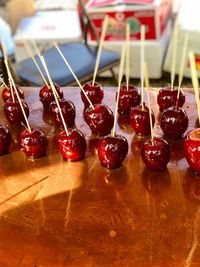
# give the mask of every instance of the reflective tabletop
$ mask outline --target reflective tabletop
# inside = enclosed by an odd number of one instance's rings
[[[171,146],[171,159],[167,169],[163,172],[154,173],[146,169],[140,157],[140,148],[145,139],[138,138],[129,125],[128,118],[118,117],[117,132],[127,138],[129,145],[128,155],[121,167],[114,170],[107,170],[100,165],[96,151],[97,140],[91,133],[83,118],[83,106],[78,88],[63,88],[65,97],[73,101],[76,107],[76,127],[85,134],[88,146],[86,158],[79,162],[68,162],[64,161],[56,146],[56,137],[59,131],[48,114],[43,112],[43,108],[38,96],[39,88],[24,88],[25,98],[30,108],[29,121],[32,127],[40,127],[47,135],[49,143],[47,156],[36,160],[30,160],[20,151],[18,139],[22,127],[9,126],[13,141],[10,154],[0,157],[0,266],[11,267],[21,266],[26,267],[59,267],[63,266],[72,267],[139,267],[160,266],[165,267],[200,266],[199,226],[200,220],[200,180],[188,166],[183,154],[183,139],[175,142],[169,141]],[[186,98],[185,108],[189,117],[189,129],[193,129],[196,124],[197,114],[195,100],[192,90],[185,90]],[[155,135],[162,136],[159,126],[159,114],[156,102],[156,94],[159,89],[151,89],[151,96],[152,108],[156,115]],[[114,112],[116,88],[105,88],[103,103],[108,104]],[[1,99],[0,106],[1,110],[0,119],[1,124],[8,124],[3,112],[3,104]]]

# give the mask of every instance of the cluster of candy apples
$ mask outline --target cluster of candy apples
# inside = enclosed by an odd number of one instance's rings
[[[29,108],[27,104],[24,99],[24,92],[18,87],[13,88],[5,87],[2,92],[2,98],[4,102],[4,113],[7,119],[11,125],[15,125],[17,126],[21,125],[25,125],[25,117],[29,118]],[[26,128],[20,135],[20,142],[21,150],[26,153],[27,156],[31,158],[37,158],[42,156],[46,154],[47,144],[47,138],[45,134],[40,130],[34,128],[30,131]],[[11,142],[11,135],[10,131],[7,126],[0,125],[0,156],[8,153],[10,148]],[[26,115],[24,116],[23,112],[24,111]],[[23,106],[23,110],[22,112],[22,108]]]
[[[102,87],[96,83],[93,85],[90,83],[85,83],[84,88],[85,94],[81,93],[81,97],[85,105],[84,116],[86,122],[94,135],[101,137],[98,148],[99,156],[102,165],[108,168],[115,168],[121,165],[121,163],[126,157],[128,150],[128,143],[125,138],[116,134],[113,136],[110,135],[114,122],[114,116],[112,110],[107,106],[101,103],[104,95]],[[68,131],[62,130],[59,134],[57,138],[58,147],[64,159],[71,161],[77,161],[84,158],[86,150],[86,142],[85,137],[82,132],[75,128],[68,128]],[[31,130],[25,129],[20,136],[20,141],[21,149],[29,158],[38,158],[43,156],[46,154],[47,146],[47,137],[40,129],[31,128]],[[11,91],[8,87],[3,90],[2,96],[5,101],[4,112],[9,122],[13,125],[24,125],[25,123],[22,111],[16,98],[13,102]],[[56,125],[62,126],[62,122],[58,107],[55,101],[51,87],[45,85],[40,90],[39,96],[45,110],[53,116]],[[63,98],[63,93],[61,89],[58,85],[55,85],[57,93],[60,108],[67,127],[72,127],[75,123],[75,107],[73,103]],[[1,126],[1,134],[0,138],[1,142],[1,154],[5,154],[8,153],[11,142],[11,135],[9,129],[5,126]],[[20,91],[21,102],[23,105],[27,118],[29,114],[29,109],[24,100],[24,93],[18,88]],[[89,97],[91,104],[87,102]]]
[[[186,113],[184,109],[182,108],[185,101],[185,96],[181,91],[179,98],[177,99],[178,90],[172,90],[168,86],[159,91],[158,98],[157,96],[157,101],[161,111],[163,111],[160,124],[163,131],[166,136],[174,140],[180,138],[186,130],[188,126],[188,118]],[[189,131],[185,136],[183,144],[184,148],[184,153],[187,161],[189,165],[195,172],[200,173],[200,128]]]
[[[94,135],[104,136],[110,133],[113,125],[114,117],[110,108],[102,104],[95,104],[102,101],[103,95],[103,89],[98,85],[91,86],[91,84],[85,84],[84,88],[93,105],[94,105],[92,109],[88,104],[88,100],[87,102],[82,94],[82,98],[86,108],[84,114],[85,119]],[[68,132],[61,131],[58,136],[58,147],[65,160],[76,161],[83,159],[86,151],[86,141],[84,135],[77,129],[68,128]],[[46,154],[47,146],[47,137],[40,129],[31,128],[31,130],[25,129],[20,136],[20,143],[22,151],[25,152],[28,157],[33,158],[38,158],[43,156]],[[7,119],[11,125],[25,125],[23,113],[17,98],[13,99],[10,87],[3,89],[2,97],[5,102],[4,107],[4,112]],[[58,107],[55,100],[51,87],[45,85],[40,90],[39,96],[45,110],[51,114],[54,119],[56,125],[62,126],[62,122]],[[59,86],[55,84],[59,105],[67,127],[72,127],[75,123],[75,119],[76,111],[73,103],[63,98],[63,92]],[[11,135],[9,129],[5,126],[1,125],[1,133],[0,137],[1,143],[0,151],[1,155],[8,153],[11,141]],[[27,104],[24,100],[24,94],[21,89],[17,88],[18,94],[21,98],[21,103],[28,119],[29,113],[29,109]],[[93,94],[95,90],[95,96]]]
[[[104,95],[102,87],[97,82],[93,85],[89,82],[83,86],[85,94],[81,91],[81,97],[85,106],[84,113],[85,120],[94,135],[101,137],[98,146],[98,154],[102,166],[109,168],[114,168],[119,167],[126,156],[128,151],[128,143],[125,137],[116,134],[112,135],[110,134],[113,127],[114,119],[113,113],[109,107],[101,103]],[[187,115],[182,107],[185,101],[185,97],[182,91],[177,103],[177,89],[164,88],[159,91],[157,101],[162,112],[160,122],[161,128],[166,136],[174,140],[180,138],[186,130],[188,125],[188,120]],[[131,85],[127,88],[126,84],[122,84],[119,97],[118,112],[123,115],[130,116],[130,123],[137,135],[142,136],[148,136],[150,133],[150,126],[149,109],[145,104],[141,105],[141,97],[138,88]],[[166,140],[162,138],[154,138],[153,142],[149,139],[143,143],[141,150],[141,156],[146,165],[150,170],[159,171],[165,169],[170,157],[170,147]],[[68,128],[68,135],[63,129],[58,136],[58,147],[65,160],[76,161],[84,158],[86,150],[86,141],[82,132],[74,128]],[[27,130],[23,131],[20,137],[21,147],[28,157],[37,158],[45,155],[47,148],[47,138],[41,130],[31,128],[31,132]],[[24,118],[17,99],[13,100],[9,88],[5,88],[2,93],[2,97],[5,102],[4,111],[6,117],[11,124],[24,124]],[[46,85],[41,88],[39,95],[40,99],[44,107],[53,117],[56,125],[62,126],[62,121],[51,87]],[[64,119],[68,127],[72,127],[75,123],[76,110],[74,104],[70,101],[63,98],[63,92],[59,86],[55,84],[57,95]],[[11,140],[11,134],[6,126],[1,126],[0,131],[0,155],[8,153]],[[24,95],[21,89],[17,88],[27,115],[28,117],[29,111],[28,106],[24,100]],[[192,135],[192,140],[196,140],[198,133],[187,135],[185,142],[185,147],[189,147],[188,140]],[[155,114],[151,111],[153,125],[155,122]],[[190,157],[186,153],[186,158]],[[88,97],[91,102],[88,102]]]
[[[178,89],[169,87],[165,87],[159,90],[157,97],[157,101],[161,113],[160,120],[160,126],[165,137],[172,140],[181,139],[188,127],[188,117],[183,107],[185,100],[185,96],[181,90],[178,95]],[[149,113],[151,114],[152,122],[153,126],[155,122],[155,117],[152,110],[149,112],[149,108],[144,103],[140,104],[140,95],[136,87],[127,88],[125,84],[121,89],[118,109],[121,114],[130,115],[130,123],[136,134],[140,136],[148,136],[150,133],[150,117]],[[170,159],[170,147],[168,142],[162,138],[151,138],[144,142],[141,148],[141,155],[144,162],[149,169],[155,171],[160,171],[165,169]],[[199,159],[200,153],[198,147],[198,141],[200,130],[196,128],[196,130],[189,132],[184,139],[184,148],[186,159],[193,170],[200,172],[200,163]]]

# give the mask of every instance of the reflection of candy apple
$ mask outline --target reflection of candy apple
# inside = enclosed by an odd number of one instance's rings
[[[20,140],[21,150],[25,153],[27,157],[32,158],[39,158],[46,155],[47,147],[48,143],[47,138],[43,131],[39,130],[40,129],[31,128],[31,132],[30,133],[27,129],[23,131],[20,135]]]
[[[108,169],[112,169],[120,167],[128,152],[128,143],[125,137],[120,135],[114,135],[116,136],[109,135],[108,136],[101,138],[98,145],[98,155],[102,166],[108,168]]]
[[[183,182],[183,190],[186,196],[192,203],[193,204],[200,205],[200,179],[198,179],[198,176],[195,176],[191,168],[188,168],[185,173],[185,176]]]
[[[0,125],[0,156],[8,153],[9,151],[9,150],[11,143],[11,134],[8,128],[4,125]]]
[[[146,168],[145,168],[141,175],[142,181],[142,183],[144,187],[152,196],[157,197],[159,196],[168,190],[171,185],[170,175],[168,170],[167,169],[161,173],[163,174],[161,175],[160,176],[160,172],[154,172],[153,176],[152,174],[153,173]]]
[[[187,161],[190,166],[195,172],[200,173],[200,128],[193,130],[186,134],[184,141],[184,150],[185,156]]]
[[[57,139],[58,145],[59,150],[65,160],[70,161],[78,161],[84,158],[85,157],[86,149],[87,144],[86,143],[85,137],[82,132],[81,132],[77,129],[68,129],[68,131],[69,135],[68,136],[64,130],[60,132]]]
[[[87,96],[90,100],[93,105],[96,104],[100,104],[102,101],[104,93],[102,88],[101,85],[96,82],[92,86],[92,82],[88,82],[83,85],[83,88]],[[89,107],[90,104],[89,103],[82,90],[81,91],[81,98],[85,106],[85,107]]]

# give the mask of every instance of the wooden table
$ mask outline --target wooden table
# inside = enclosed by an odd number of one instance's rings
[[[48,156],[34,161],[28,159],[19,151],[18,136],[22,128],[10,127],[13,137],[12,154],[0,157],[0,267],[14,267],[18,266],[29,267],[58,267],[62,266],[73,267],[139,267],[160,266],[164,267],[181,266],[200,266],[199,228],[200,212],[200,181],[188,167],[183,153],[182,140],[171,142],[172,152],[171,161],[166,171],[159,173],[150,172],[145,167],[140,156],[140,148],[143,140],[137,138],[125,120],[119,117],[118,126],[119,132],[128,138],[129,146],[129,153],[122,167],[118,169],[110,171],[100,166],[95,147],[97,140],[92,137],[88,128],[82,117],[83,105],[77,88],[64,88],[65,97],[70,99],[75,103],[77,112],[76,125],[86,136],[88,143],[87,158],[77,163],[64,162],[57,149],[55,138],[58,131],[53,125],[48,115],[44,114],[42,106],[38,99],[38,88],[24,88],[26,100],[30,107],[30,115],[29,120],[32,126],[38,126],[44,130],[48,136],[49,141]],[[186,95],[187,103],[185,107],[189,116],[190,122],[189,129],[194,128],[197,115],[196,113],[193,94],[187,90]],[[104,101],[114,110],[115,94],[115,88],[106,88]],[[157,116],[158,110],[155,101],[156,91],[151,91],[151,98]],[[1,101],[1,118],[0,123],[7,123],[3,113],[3,105]],[[158,123],[155,128],[156,135],[161,135]]]

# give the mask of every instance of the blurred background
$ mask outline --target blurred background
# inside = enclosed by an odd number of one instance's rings
[[[146,30],[145,53],[145,59],[149,67],[149,71],[151,86],[163,86],[170,83],[171,58],[171,52],[170,43],[172,42],[173,22],[177,15],[179,18],[179,31],[177,49],[176,70],[176,74],[178,74],[182,51],[183,42],[185,34],[189,34],[189,42],[188,51],[191,50],[195,51],[197,70],[200,70],[200,46],[199,42],[200,21],[197,10],[200,4],[198,0],[192,0],[188,2],[187,0],[136,0],[90,0],[85,2],[85,11],[95,28],[99,37],[101,33],[102,23],[105,14],[109,14],[110,20],[104,44],[105,48],[112,50],[120,54],[121,48],[125,38],[124,24],[128,22],[131,28],[130,57],[130,72],[131,82],[137,85],[140,85],[140,70],[139,66],[140,58],[140,25],[145,24]],[[41,52],[45,51],[52,47],[52,42],[65,43],[83,42],[85,28],[83,10],[79,7],[79,0],[0,0],[0,39],[5,43],[9,57],[15,69],[30,57],[27,53],[22,41],[22,34],[28,43],[33,38],[36,42]],[[116,85],[113,78],[108,71],[103,73],[99,76],[99,80],[103,85],[112,86]],[[183,84],[184,87],[191,87],[190,74],[188,63],[186,63]],[[94,45],[96,41],[91,31],[88,31],[88,45]],[[114,70],[118,73],[118,65]]]

